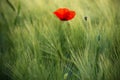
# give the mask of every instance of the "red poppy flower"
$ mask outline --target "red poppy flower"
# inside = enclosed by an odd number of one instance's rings
[[[63,21],[67,21],[73,19],[75,15],[75,11],[72,11],[66,8],[59,8],[59,9],[54,12],[54,13],[59,19]]]

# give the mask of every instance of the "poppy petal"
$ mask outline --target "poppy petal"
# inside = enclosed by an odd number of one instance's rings
[[[54,12],[54,14],[61,20],[63,20],[65,17],[65,13],[69,12],[69,10],[65,8],[61,8]]]
[[[65,19],[70,20],[75,17],[75,11],[69,11],[67,14],[67,18]]]

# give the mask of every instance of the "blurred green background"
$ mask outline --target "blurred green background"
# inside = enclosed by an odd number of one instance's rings
[[[120,80],[120,35],[120,6],[119,8],[120,0],[0,0],[0,80]],[[70,21],[60,21],[53,13],[56,9],[66,7],[76,12],[75,18]],[[87,20],[83,19],[87,16]]]

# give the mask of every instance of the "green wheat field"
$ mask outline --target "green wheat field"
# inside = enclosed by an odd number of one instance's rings
[[[0,0],[0,80],[120,80],[120,0]],[[68,8],[75,11],[76,13],[75,17],[69,21],[61,21],[52,13],[59,8]],[[87,17],[87,20],[84,18]]]

